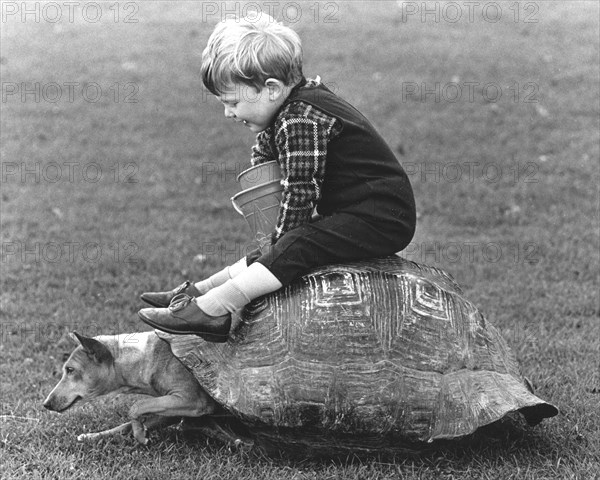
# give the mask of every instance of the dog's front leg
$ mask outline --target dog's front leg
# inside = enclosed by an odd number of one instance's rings
[[[144,424],[140,420],[136,418],[137,419],[132,419],[130,423],[131,423],[132,431],[133,436],[137,442],[143,445],[148,445],[148,440],[146,437],[146,428]]]
[[[132,434],[136,441],[141,444],[147,445],[148,441],[146,437],[146,432],[154,428],[163,427],[175,424],[181,421],[181,417],[170,417],[154,415],[145,415],[131,420]]]
[[[84,434],[80,434],[77,438],[78,441],[95,441],[105,437],[110,436],[117,434],[126,435],[132,430],[132,425],[130,421],[121,425],[108,430],[103,431],[99,432]]]
[[[192,397],[176,394],[172,394],[159,397],[144,398],[138,401],[131,406],[129,413],[131,419],[135,419],[144,415],[153,414],[170,417],[176,416],[181,417],[198,417],[213,413],[216,409],[216,402],[206,395],[202,397]]]
[[[86,441],[96,441],[102,438],[112,436],[117,434],[126,435],[131,432],[135,439],[140,443],[145,445],[148,443],[145,437],[145,433],[149,430],[158,427],[171,425],[180,422],[180,417],[162,417],[155,415],[151,415],[140,420],[140,419],[133,420],[108,430],[85,434],[80,434],[76,439],[81,442]]]
[[[158,397],[144,398],[133,404],[130,409],[129,414],[134,438],[140,443],[145,445],[148,444],[145,433],[147,428],[144,427],[143,417],[147,415],[158,415],[163,417],[196,417],[208,414],[213,413],[215,409],[215,403],[210,397],[204,396],[199,398],[195,397],[191,398],[174,394]],[[149,426],[148,422],[145,422],[147,427]]]

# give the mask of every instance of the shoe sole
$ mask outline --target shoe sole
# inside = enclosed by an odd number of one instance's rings
[[[145,323],[152,327],[170,334],[181,335],[195,335],[200,337],[209,342],[214,343],[225,343],[229,337],[229,334],[226,334],[202,333],[195,331],[183,331],[170,329],[166,327],[159,325],[143,316],[138,312],[139,318]]]

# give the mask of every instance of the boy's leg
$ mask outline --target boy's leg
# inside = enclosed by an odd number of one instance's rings
[[[142,320],[154,327],[173,333],[207,333],[226,337],[231,320],[230,312],[242,307],[254,299],[285,286],[315,267],[332,263],[356,260],[379,256],[390,255],[406,247],[410,241],[414,230],[409,231],[401,226],[366,221],[362,217],[348,213],[339,213],[312,223],[302,225],[286,234],[265,253],[241,273],[193,301],[187,297],[166,309],[143,309],[139,313]]]
[[[222,315],[236,311],[260,296],[273,292],[290,283],[312,268],[331,263],[363,259],[378,256],[390,255],[404,248],[408,243],[412,234],[403,236],[388,228],[378,228],[375,224],[365,221],[356,215],[340,213],[309,224],[305,224],[287,233],[272,247],[241,273],[219,286],[215,287],[206,294],[195,299],[196,304],[206,313],[212,316]]]
[[[195,299],[196,303],[200,309],[209,315],[214,316],[218,316],[237,311],[256,298],[278,290],[282,287],[281,282],[263,265],[257,262],[246,268],[236,276],[223,284],[212,289],[205,294]]]
[[[368,221],[357,215],[349,213],[338,213],[311,223],[304,224],[288,232],[274,245],[257,258],[249,256],[248,260],[252,267],[254,260],[262,264],[285,286],[308,272],[312,268],[329,264],[391,255],[405,248],[412,238],[414,230],[405,228],[401,224],[393,225]]]
[[[237,276],[247,268],[247,262],[246,257],[244,257],[232,265],[228,266],[204,280],[195,283],[194,285],[197,290],[203,295],[213,288],[220,286],[229,280]]]
[[[138,312],[139,317],[146,323],[153,327],[170,333],[181,334],[201,334],[206,340],[219,342],[226,341],[231,323],[231,313],[243,307],[253,299],[279,289],[282,285],[276,277],[263,265],[259,263],[255,263],[222,285],[214,288],[205,294],[194,299],[186,295],[180,295],[174,298],[168,308],[145,308]]]
[[[145,292],[141,294],[141,299],[154,307],[165,308],[169,306],[173,298],[180,293],[184,293],[192,297],[197,297],[206,293],[211,289],[224,283],[228,280],[236,276],[247,268],[247,263],[246,256],[234,264],[225,268],[206,279],[199,282],[194,283],[187,281],[172,290],[163,292]]]

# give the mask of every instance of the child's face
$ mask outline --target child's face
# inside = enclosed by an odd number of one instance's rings
[[[237,84],[226,90],[218,98],[224,106],[224,113],[227,118],[231,118],[237,123],[242,123],[253,132],[257,133],[266,129],[273,121],[275,115],[285,99],[281,85],[272,84],[267,81],[264,87],[260,91],[253,87],[241,84]]]

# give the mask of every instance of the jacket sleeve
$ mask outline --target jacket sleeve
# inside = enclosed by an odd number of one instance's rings
[[[262,164],[270,161],[277,160],[277,156],[273,152],[271,146],[272,133],[271,132],[272,129],[268,129],[258,134],[256,138],[256,144],[252,147],[251,158],[251,165],[254,166]]]
[[[282,175],[283,194],[276,228],[272,237],[273,244],[290,230],[309,221],[314,209],[321,197],[321,191],[325,173],[328,142],[341,131],[340,121],[303,102],[295,102],[285,107],[284,111],[276,119],[274,133],[274,142]]]

